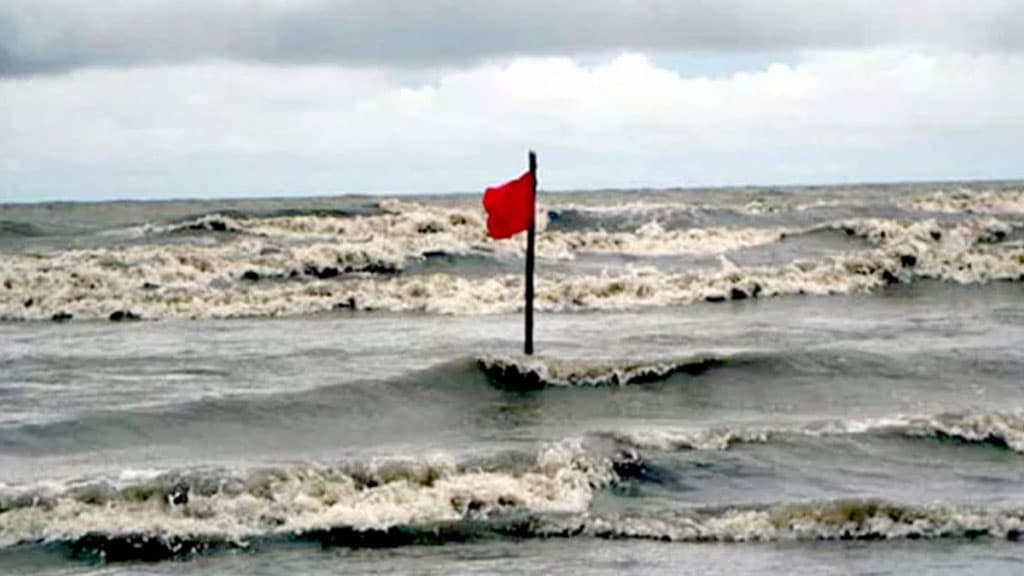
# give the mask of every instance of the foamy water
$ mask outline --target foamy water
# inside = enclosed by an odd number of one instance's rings
[[[1015,182],[817,188],[691,190],[540,194],[534,356],[522,356],[523,239],[489,240],[478,196],[408,199],[344,198],[3,207],[0,229],[0,573],[252,574],[269,564],[300,573],[329,574],[339,570],[400,573],[519,572],[826,573],[833,568],[892,575],[919,571],[1015,574],[1024,519],[1024,308],[1024,216]]]
[[[103,319],[115,314],[146,319],[297,315],[341,309],[452,314],[482,314],[515,311],[522,288],[521,274],[502,273],[501,266],[521,257],[522,241],[488,241],[479,210],[432,206],[416,203],[386,202],[384,215],[331,217],[318,215],[254,219],[213,215],[180,224],[143,227],[152,241],[122,247],[0,255],[4,271],[0,316],[8,320]],[[707,299],[729,300],[799,294],[844,294],[868,291],[893,283],[930,279],[969,284],[1019,280],[1024,274],[1024,244],[1014,236],[1023,225],[1015,218],[971,217],[949,222],[926,219],[869,218],[836,220],[800,227],[725,227],[667,229],[655,219],[632,231],[540,229],[537,305],[541,310],[618,310],[684,304]],[[789,238],[831,231],[842,232],[871,242],[869,250],[855,246],[818,258],[799,258],[769,266],[738,266],[729,257],[763,245],[782,244]],[[606,265],[601,274],[544,271],[543,259],[570,260],[586,255],[613,255],[634,260],[624,265]],[[683,255],[717,257],[719,265],[669,273],[646,257]],[[493,275],[466,274],[457,261],[470,256],[497,262]],[[162,239],[184,232],[212,235],[216,242],[161,243]],[[438,256],[455,260],[444,272],[406,270]]]

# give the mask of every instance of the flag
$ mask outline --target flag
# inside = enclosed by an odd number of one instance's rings
[[[518,233],[528,229],[534,216],[534,180],[532,172],[528,171],[520,177],[499,186],[486,189],[483,198],[483,205],[488,217],[487,222],[488,234],[491,238],[500,239],[508,238]]]

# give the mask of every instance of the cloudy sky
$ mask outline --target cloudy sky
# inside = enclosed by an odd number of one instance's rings
[[[1017,0],[516,0],[0,0],[0,201],[472,191],[517,173],[531,147],[540,155],[542,186],[551,189],[953,179],[1024,178],[1024,13]]]

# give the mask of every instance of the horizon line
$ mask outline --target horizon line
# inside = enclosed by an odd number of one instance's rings
[[[984,184],[1024,184],[1024,176],[1019,177],[995,178],[908,179],[898,180],[859,181],[853,180],[816,183],[691,185],[667,186],[633,186],[600,188],[538,189],[546,193],[562,195],[589,193],[672,192],[728,190],[791,189],[859,187],[888,187],[912,185],[930,185],[953,184],[969,185]],[[335,192],[282,195],[273,194],[245,196],[174,196],[162,198],[130,198],[46,200],[6,200],[0,203],[0,208],[11,206],[26,206],[107,204],[124,203],[152,204],[182,202],[195,202],[246,201],[250,200],[273,201],[351,198],[405,198],[428,199],[465,196],[484,193],[482,189],[478,191],[469,190],[419,193],[373,192]]]

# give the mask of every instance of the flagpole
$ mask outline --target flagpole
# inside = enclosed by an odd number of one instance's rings
[[[529,168],[532,184],[531,209],[531,216],[528,230],[525,272],[525,330],[524,351],[526,355],[533,355],[533,315],[534,279],[535,228],[537,183],[536,171],[537,165],[535,153],[531,150],[529,154]]]

